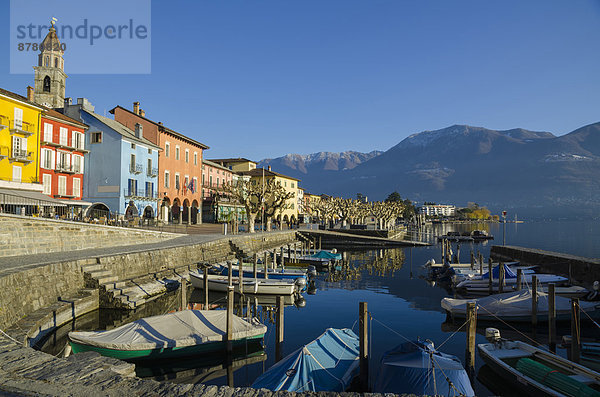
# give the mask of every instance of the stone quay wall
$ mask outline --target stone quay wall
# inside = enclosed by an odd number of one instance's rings
[[[542,272],[546,272],[568,277],[572,282],[585,287],[590,288],[595,280],[600,280],[600,259],[583,257],[537,249],[514,246],[492,246],[491,251],[491,256],[500,260],[517,260],[529,265],[537,265]]]
[[[91,248],[99,248],[158,242],[181,236],[176,234],[116,227],[32,217],[27,217],[8,214],[0,214],[0,257],[79,250]]]

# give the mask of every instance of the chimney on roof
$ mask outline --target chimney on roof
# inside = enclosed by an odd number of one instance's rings
[[[27,98],[28,100],[33,102],[34,100],[34,88],[30,86],[27,86]]]
[[[158,125],[163,126],[163,123],[159,121],[158,124]]]
[[[141,124],[137,123],[135,125],[135,136],[140,139],[143,138],[143,127]]]
[[[268,171],[271,171],[271,167],[269,164],[268,169]]]
[[[140,107],[140,103],[136,101],[137,102],[133,102],[133,111],[137,116],[139,113]]]
[[[64,99],[64,103],[65,107],[72,105],[72,98],[70,97],[68,97]]]
[[[145,117],[145,111],[140,108],[139,110],[139,114],[141,117]]]

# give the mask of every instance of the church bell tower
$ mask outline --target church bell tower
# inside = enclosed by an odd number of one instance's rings
[[[40,45],[40,53],[38,56],[38,65],[34,67],[35,72],[34,95],[35,102],[44,106],[52,108],[59,108],[64,106],[65,90],[65,84],[67,76],[64,71],[64,51],[56,33],[55,25],[55,19],[53,18],[48,34]]]

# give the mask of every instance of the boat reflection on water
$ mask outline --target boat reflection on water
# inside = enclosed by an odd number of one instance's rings
[[[487,365],[483,365],[479,370],[477,374],[477,380],[496,395],[506,397],[518,397],[522,396],[522,392],[515,388],[509,383],[501,377],[491,368]]]
[[[223,354],[202,355],[176,359],[136,363],[136,375],[141,378],[147,378],[162,382],[166,381],[174,383],[196,384],[197,383],[207,383],[223,377],[227,377],[227,384],[231,386],[235,385],[233,377],[234,372],[240,369],[253,364],[264,362],[268,358],[262,347],[258,347],[254,344],[249,344],[235,349],[229,359]]]

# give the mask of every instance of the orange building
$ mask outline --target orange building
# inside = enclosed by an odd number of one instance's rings
[[[159,220],[166,222],[194,224],[202,222],[202,190],[201,186],[203,153],[209,147],[182,134],[165,127],[162,123],[153,121],[145,117],[145,113],[139,106],[139,102],[134,102],[132,111],[118,106],[109,111],[114,115],[115,120],[133,130],[138,123],[143,129],[144,137],[162,148],[162,152],[159,153],[158,167],[159,183]]]

